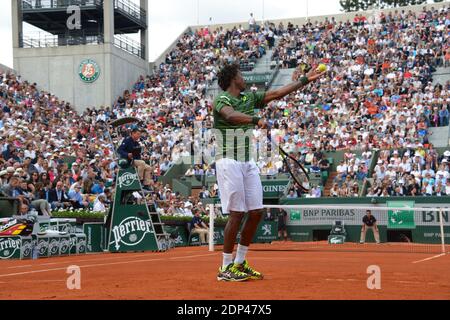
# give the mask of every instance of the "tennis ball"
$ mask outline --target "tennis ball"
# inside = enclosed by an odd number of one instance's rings
[[[327,66],[325,64],[321,64],[317,67],[317,71],[321,73],[327,71]]]

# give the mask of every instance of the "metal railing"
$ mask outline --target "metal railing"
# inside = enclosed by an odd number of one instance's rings
[[[114,8],[119,11],[127,15],[128,16],[138,20],[143,23],[147,24],[147,15],[146,11],[139,6],[129,0],[114,0]]]
[[[66,8],[73,5],[81,7],[91,7],[95,6],[95,7],[103,5],[103,0],[22,0],[22,10],[45,9],[51,9]]]
[[[133,40],[126,36],[122,34],[116,34],[114,37],[114,45],[119,48],[127,52],[137,56],[143,59],[145,59],[145,45]]]
[[[63,46],[86,45],[94,45],[103,44],[104,40],[102,35],[82,35],[76,36],[66,35],[62,36],[48,35],[41,35],[37,36],[22,36],[20,40],[20,48],[37,48],[56,47]]]

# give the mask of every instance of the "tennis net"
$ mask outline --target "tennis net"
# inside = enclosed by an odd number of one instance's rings
[[[345,251],[394,252],[431,253],[444,254],[450,252],[450,208],[433,205],[420,207],[415,207],[413,203],[399,202],[392,201],[382,205],[357,206],[353,205],[327,205],[319,206],[297,205],[277,205],[265,206],[265,210],[270,212],[270,216],[275,218],[276,227],[271,230],[277,237],[280,226],[285,224],[289,240],[288,242],[272,241],[267,250],[298,250]],[[217,235],[220,228],[214,228],[214,205],[210,205],[210,251],[214,250],[214,244],[219,244]],[[264,228],[265,221],[261,221],[259,228]]]

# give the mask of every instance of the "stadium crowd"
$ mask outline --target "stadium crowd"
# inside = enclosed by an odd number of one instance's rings
[[[433,86],[431,75],[436,67],[448,63],[450,10],[425,11],[419,14],[403,11],[374,19],[359,19],[358,23],[338,23],[334,20],[297,27],[291,24],[246,30],[242,28],[210,30],[206,28],[185,34],[152,76],[143,76],[111,106],[87,109],[83,114],[77,114],[69,104],[10,73],[0,73],[0,190],[6,196],[15,197],[48,215],[55,209],[84,209],[105,212],[112,198],[115,178],[118,168],[113,149],[127,133],[125,129],[117,134],[109,132],[105,124],[110,120],[131,116],[141,119],[146,124],[143,139],[143,158],[152,168],[153,180],[148,197],[158,203],[162,213],[174,215],[191,215],[194,209],[204,210],[199,200],[217,195],[217,185],[205,188],[198,197],[183,197],[158,181],[159,177],[169,170],[174,163],[191,155],[191,146],[199,148],[199,142],[185,139],[193,136],[196,121],[206,129],[213,128],[212,97],[207,94],[221,64],[239,61],[244,69],[249,68],[280,38],[274,57],[285,67],[326,63],[331,71],[320,82],[269,106],[260,112],[278,132],[282,145],[314,172],[327,171],[330,166],[324,156],[324,152],[347,150],[344,161],[337,166],[338,175],[330,195],[340,197],[361,195],[361,182],[368,177],[372,183],[369,195],[409,195],[450,194],[449,157],[437,155],[429,145],[429,127],[448,125],[448,104],[450,100],[450,82]],[[263,173],[272,174],[287,172],[280,158],[276,157],[258,162]],[[398,163],[400,156],[386,151],[375,169],[373,176],[369,177],[371,150],[398,150],[407,149]],[[202,164],[189,170],[188,176],[214,175],[214,165]],[[206,142],[206,150],[212,157],[215,151],[213,138]],[[317,185],[308,196],[315,197],[324,196]],[[288,197],[302,196],[294,187]],[[355,150],[361,150],[363,155],[356,157]],[[255,130],[255,140],[261,131]]]

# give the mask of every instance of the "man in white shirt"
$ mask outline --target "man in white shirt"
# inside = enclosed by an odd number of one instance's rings
[[[184,216],[191,217],[193,216],[193,212],[192,211],[193,205],[189,201],[185,203],[183,212],[184,214]]]
[[[94,212],[99,212],[103,213],[107,211],[105,206],[106,200],[104,195],[99,195],[99,196],[96,200],[94,204],[93,211]]]
[[[433,169],[430,168],[432,167],[428,164],[427,163],[425,170],[422,171],[422,175],[423,177],[427,175],[429,173],[431,177],[435,177],[435,173]]]
[[[256,31],[256,23],[255,19],[252,12],[251,14],[250,12],[249,28],[252,31]]]
[[[347,174],[347,168],[348,170],[347,166],[344,161],[341,161],[339,165],[337,166],[337,170],[338,174],[348,175]]]

